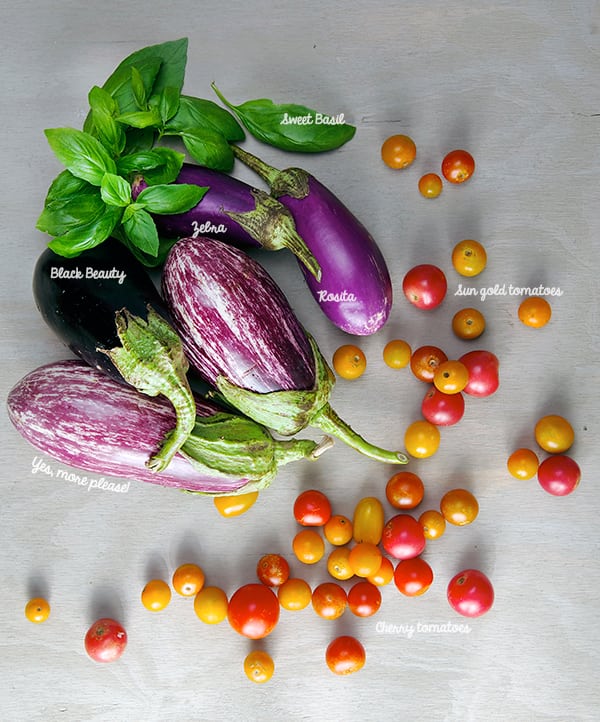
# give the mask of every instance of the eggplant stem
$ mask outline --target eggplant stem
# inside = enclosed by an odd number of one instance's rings
[[[248,167],[259,175],[269,186],[273,186],[276,182],[277,178],[281,171],[274,167],[269,165],[259,158],[237,146],[231,143],[231,148],[235,156]]]
[[[310,425],[318,428],[326,433],[338,438],[345,443],[369,458],[386,463],[395,464],[408,464],[408,457],[400,451],[389,451],[374,445],[367,441],[353,430],[347,423],[340,418],[327,402],[310,421]]]

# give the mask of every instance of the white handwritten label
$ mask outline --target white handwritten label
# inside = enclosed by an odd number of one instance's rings
[[[65,280],[78,280],[84,278],[98,280],[116,280],[120,286],[124,281],[126,277],[126,273],[114,267],[111,269],[98,269],[88,266],[83,269],[78,267],[70,269],[58,266],[53,266],[50,270],[50,278],[54,280],[58,279]]]
[[[330,292],[326,290],[317,290],[317,299],[319,303],[328,302],[340,303],[347,302],[355,302],[358,300],[355,294],[344,290],[340,292]]]
[[[323,114],[318,112],[314,114],[310,113],[305,115],[291,116],[285,111],[283,117],[280,122],[281,125],[343,125],[345,122],[345,117],[344,113],[333,116]]]
[[[199,223],[196,221],[192,221],[193,232],[192,237],[195,238],[202,234],[224,234],[228,232],[228,228],[224,224],[220,224],[216,225],[208,221],[203,223]]]

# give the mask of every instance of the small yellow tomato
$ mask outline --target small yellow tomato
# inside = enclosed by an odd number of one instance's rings
[[[452,263],[456,271],[461,275],[468,277],[472,277],[477,275],[483,271],[487,263],[487,254],[483,245],[479,242],[475,240],[463,240],[454,247],[452,254]]]
[[[383,505],[377,497],[365,497],[360,500],[355,507],[353,521],[353,537],[355,542],[369,542],[376,545],[381,541],[385,520]]]
[[[449,360],[442,363],[436,370],[434,374],[433,382],[436,388],[443,393],[448,394],[453,394],[461,392],[467,386],[469,379],[469,372],[466,366],[461,362],[457,360]]]
[[[441,194],[443,187],[442,179],[435,173],[428,173],[419,178],[418,187],[419,191],[424,198],[436,198]]]
[[[330,575],[337,580],[346,580],[351,578],[355,574],[350,564],[350,548],[343,546],[332,550],[327,560],[327,568]]]
[[[352,538],[353,530],[352,521],[343,515],[337,514],[331,516],[324,526],[323,529],[326,539],[335,546],[341,546],[348,543]]]
[[[350,551],[349,560],[350,566],[356,576],[367,577],[377,573],[381,565],[383,557],[381,550],[377,545],[369,542],[358,542]]]
[[[50,612],[50,604],[46,599],[39,597],[34,597],[26,604],[25,611],[25,616],[30,621],[37,624],[42,623],[48,619]]]
[[[386,557],[382,555],[382,561],[378,570],[366,577],[367,580],[376,586],[384,586],[390,583],[394,575],[394,567],[391,561]]]
[[[422,525],[426,539],[431,540],[439,538],[444,534],[446,527],[446,521],[442,513],[436,510],[427,510],[420,515],[418,521]]]
[[[275,666],[272,657],[266,652],[262,650],[252,650],[246,657],[244,661],[244,671],[248,679],[253,682],[259,684],[265,683],[271,679],[274,673]]]
[[[291,611],[299,611],[307,607],[310,603],[312,599],[312,591],[310,586],[305,580],[298,578],[290,578],[276,589],[279,602],[282,608]]]
[[[313,529],[304,529],[295,535],[292,542],[292,548],[294,553],[298,560],[306,564],[313,564],[317,563],[323,558],[325,550],[325,544],[323,539],[318,532]]]
[[[411,347],[406,341],[399,339],[395,339],[388,342],[383,349],[383,359],[385,364],[390,368],[399,369],[408,366],[412,353]]]
[[[146,584],[141,593],[141,600],[144,607],[150,611],[157,612],[162,610],[167,607],[171,599],[171,590],[167,582],[161,579],[153,579]]]
[[[221,588],[213,586],[204,586],[196,595],[194,599],[194,610],[199,619],[204,623],[212,625],[222,623],[227,617],[228,601],[227,596]]]
[[[552,414],[543,417],[536,423],[534,432],[536,441],[541,448],[550,453],[563,453],[571,447],[574,441],[574,432],[573,428],[567,419],[562,416],[556,414]]]
[[[416,458],[427,458],[436,453],[439,447],[441,436],[438,427],[428,421],[422,420],[418,420],[409,425],[405,432],[404,443],[407,453]]]
[[[242,493],[235,495],[216,496],[212,499],[217,510],[222,516],[227,518],[239,516],[249,510],[258,499],[259,491],[251,491],[253,492]]]
[[[195,596],[202,588],[205,580],[205,576],[203,571],[197,564],[188,563],[179,566],[175,571],[172,578],[172,585],[176,592],[182,596],[189,597]]]
[[[340,347],[335,351],[332,361],[334,369],[339,376],[345,379],[352,380],[359,378],[366,371],[367,362],[365,354],[358,346],[351,344],[347,344]]]
[[[507,467],[510,474],[515,478],[521,480],[528,480],[532,478],[536,475],[539,465],[539,461],[538,457],[533,450],[526,448],[519,448],[510,455],[507,461]]]

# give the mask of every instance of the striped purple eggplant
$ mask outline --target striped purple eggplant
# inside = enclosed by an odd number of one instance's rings
[[[175,182],[209,188],[199,203],[187,212],[176,214],[157,214],[153,216],[157,229],[162,236],[169,238],[196,237],[200,235],[214,238],[237,245],[247,245],[275,251],[286,247],[296,256],[300,264],[311,277],[320,278],[319,265],[296,230],[292,215],[287,208],[263,190],[257,189],[231,176],[218,171],[190,164],[184,164]],[[147,185],[142,176],[138,176],[132,184],[132,196],[134,200]]]
[[[366,441],[337,416],[328,403],[336,379],[313,339],[301,325],[280,288],[263,267],[242,251],[213,239],[199,237],[179,240],[169,251],[162,273],[163,295],[191,366],[233,406],[249,417],[283,435],[292,435],[310,425],[339,438],[367,456],[389,463],[407,463],[404,454],[385,450]]]
[[[241,416],[226,412],[214,402],[204,399],[196,399],[197,418],[194,430],[165,470],[156,475],[144,463],[159,448],[166,433],[173,427],[175,416],[172,406],[163,399],[151,398],[113,380],[103,373],[79,360],[66,360],[45,365],[26,375],[10,391],[7,402],[9,418],[20,434],[37,449],[62,463],[94,474],[136,480],[208,494],[235,494],[265,487],[273,480],[280,466],[301,458],[316,458],[327,446],[327,439],[320,443],[301,440],[275,440],[265,428]]]
[[[360,336],[373,334],[385,324],[391,311],[393,296],[390,275],[384,258],[376,242],[365,227],[333,193],[309,173],[299,168],[289,168],[281,171],[268,165],[258,158],[238,147],[232,146],[236,157],[259,174],[270,186],[272,194],[292,213],[297,229],[321,267],[321,278],[317,279],[304,272],[307,284],[320,308],[333,324],[347,333]]]

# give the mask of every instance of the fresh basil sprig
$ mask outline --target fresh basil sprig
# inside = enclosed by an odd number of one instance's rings
[[[356,132],[355,126],[342,122],[342,118],[333,118],[302,105],[294,104],[275,104],[272,100],[266,99],[251,100],[237,106],[230,103],[222,94],[213,81],[211,86],[219,98],[237,117],[249,132],[258,140],[283,150],[295,152],[322,152],[336,149],[350,140]]]

